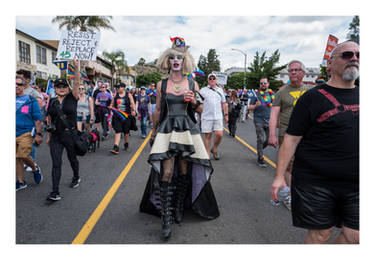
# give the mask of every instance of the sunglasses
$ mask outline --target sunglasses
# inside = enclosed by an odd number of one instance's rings
[[[345,51],[346,52],[342,52],[339,56],[344,60],[348,60],[352,59],[355,54],[356,56],[359,60],[360,56],[359,52]]]
[[[169,54],[169,59],[174,60],[174,59],[183,60],[184,56],[179,54],[177,55]]]
[[[16,83],[17,86],[23,86],[25,84],[21,83]]]
[[[260,85],[267,85],[269,83],[265,82],[260,82]]]
[[[213,77],[210,77],[209,80],[215,80],[217,78]]]
[[[79,88],[79,90],[85,90],[85,88]]]
[[[68,88],[68,86],[66,85],[58,85],[56,86],[54,87],[58,89],[63,88]]]

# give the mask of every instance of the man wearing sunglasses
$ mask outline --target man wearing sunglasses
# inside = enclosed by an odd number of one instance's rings
[[[17,177],[16,186],[16,191],[26,188],[27,184],[23,179],[24,164],[25,164],[31,167],[34,175],[34,181],[38,184],[42,181],[43,177],[40,170],[39,166],[35,164],[33,158],[29,155],[32,149],[32,145],[35,141],[38,145],[43,141],[41,130],[42,125],[41,118],[41,112],[37,100],[29,95],[24,95],[24,88],[25,82],[23,78],[17,76],[15,85],[16,91],[16,173]],[[36,125],[36,134],[34,139],[31,134],[32,130]]]
[[[332,235],[334,225],[343,229],[333,242],[348,244],[359,243],[359,88],[355,85],[355,81],[359,75],[359,45],[354,42],[348,41],[338,45],[332,53],[327,66],[332,76],[328,82],[306,92],[298,101],[294,109],[284,138],[284,142],[279,151],[276,176],[271,187],[272,198],[277,201],[277,191],[286,185],[283,176],[289,161],[295,152],[295,159],[292,175],[292,207],[293,225],[299,227],[307,229],[306,243],[327,243]]]
[[[215,74],[211,73],[208,77],[208,86],[201,89],[200,94],[204,97],[203,106],[203,111],[201,117],[201,124],[202,132],[205,135],[204,140],[204,144],[208,154],[212,153],[215,160],[221,159],[217,152],[217,149],[221,141],[223,134],[223,111],[224,113],[225,122],[228,123],[228,107],[223,90],[219,87],[217,87],[216,82],[217,78]],[[214,144],[211,150],[211,139],[213,131],[215,135],[214,140]]]
[[[250,101],[249,110],[254,111],[254,123],[256,131],[257,141],[257,152],[258,158],[257,162],[260,167],[266,167],[264,160],[263,153],[263,149],[267,147],[268,143],[269,133],[269,121],[272,103],[273,92],[268,91],[269,83],[267,78],[261,78],[260,81],[259,90],[251,97]]]

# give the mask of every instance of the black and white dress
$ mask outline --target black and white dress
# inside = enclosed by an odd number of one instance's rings
[[[159,182],[162,172],[162,161],[176,156],[173,179],[178,175],[178,162],[177,158],[180,157],[188,162],[188,166],[189,186],[187,195],[185,199],[185,208],[190,208],[197,214],[206,219],[214,219],[220,215],[215,197],[210,182],[210,180],[213,170],[211,163],[200,134],[199,126],[195,119],[193,110],[189,102],[184,102],[184,95],[174,95],[170,93],[166,93],[167,79],[163,79],[161,89],[161,114],[159,127],[148,160],[152,167],[150,174],[143,196],[139,211],[160,216],[160,191]],[[189,79],[189,86],[190,90],[194,91],[194,81]]]

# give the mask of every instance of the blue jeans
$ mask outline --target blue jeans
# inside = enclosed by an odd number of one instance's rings
[[[141,132],[142,136],[146,136],[147,132],[147,120],[148,116],[146,114],[145,116],[141,116]]]

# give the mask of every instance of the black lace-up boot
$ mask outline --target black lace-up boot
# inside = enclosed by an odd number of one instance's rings
[[[188,179],[186,175],[178,175],[176,179],[176,192],[175,211],[175,222],[178,223],[182,222],[184,211],[184,204],[188,186]]]
[[[172,214],[172,206],[173,190],[174,188],[171,183],[165,182],[160,182],[160,195],[161,207],[162,229],[162,238],[166,240],[167,239],[171,236],[171,225],[173,221]]]

